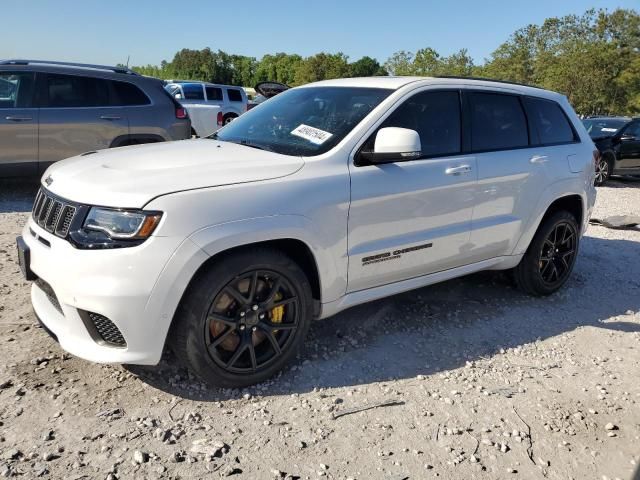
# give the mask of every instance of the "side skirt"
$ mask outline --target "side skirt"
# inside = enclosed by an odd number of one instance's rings
[[[317,318],[326,318],[336,314],[341,311],[357,305],[430,285],[484,270],[503,270],[515,267],[520,261],[523,255],[497,257],[463,266],[409,279],[364,290],[352,292],[335,301],[322,304],[320,314]]]

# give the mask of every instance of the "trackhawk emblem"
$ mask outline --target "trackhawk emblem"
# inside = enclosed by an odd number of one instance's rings
[[[49,186],[53,183],[53,179],[51,175],[49,175],[44,181],[47,186]]]

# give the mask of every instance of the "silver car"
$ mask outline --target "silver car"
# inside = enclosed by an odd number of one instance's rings
[[[185,139],[190,138],[191,126],[187,112],[164,89],[161,80],[141,76],[125,68],[58,62],[26,60],[0,60],[0,177],[38,175],[54,162],[85,152],[127,145]]]

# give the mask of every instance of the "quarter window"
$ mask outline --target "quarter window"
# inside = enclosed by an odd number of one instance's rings
[[[69,75],[47,74],[47,105],[50,107],[66,108],[71,107],[92,107],[109,106],[109,81],[102,79]]]
[[[236,89],[227,89],[227,93],[229,100],[229,101],[236,102],[241,102],[244,100],[240,91]]]
[[[217,87],[213,87],[207,86],[205,87],[207,99],[209,101],[221,101],[223,100],[222,89]]]
[[[533,124],[538,135],[538,140],[541,145],[567,143],[572,143],[575,139],[574,132],[567,118],[558,104],[553,101],[538,98],[526,97],[525,104],[529,118]]]
[[[526,117],[517,96],[491,93],[470,93],[471,135],[472,151],[503,150],[524,147],[529,145]]]
[[[0,72],[0,109],[17,108],[25,108],[31,106],[31,102],[34,82],[34,74],[24,72],[18,73]]]
[[[137,86],[127,82],[113,81],[113,84],[115,97],[111,103],[114,105],[123,106],[147,105],[151,103],[149,99]]]
[[[420,137],[423,157],[441,156],[459,153],[461,149],[460,104],[458,91],[435,91],[418,93],[406,101],[391,114],[383,123],[380,128],[389,127],[398,127],[410,129],[417,131]],[[365,147],[368,151],[373,149],[373,141],[372,144]]]

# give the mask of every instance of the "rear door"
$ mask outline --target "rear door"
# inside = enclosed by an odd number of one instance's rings
[[[465,92],[465,118],[471,132],[467,140],[469,150],[476,155],[478,179],[476,201],[473,211],[472,229],[470,239],[470,254],[474,262],[510,254],[521,234],[523,227],[536,204],[540,187],[548,184],[546,180],[551,164],[561,161],[557,158],[550,159],[548,151],[531,150],[527,119],[520,96],[489,90],[473,90]]]
[[[620,173],[624,173],[623,170],[640,170],[640,120],[635,120],[628,125],[621,133],[619,144],[618,168],[620,169]]]
[[[427,90],[413,95],[399,106],[380,126],[409,128],[419,132],[422,148],[422,158],[374,165],[359,163],[350,165],[351,185],[351,200],[348,225],[349,256],[348,291],[355,291],[403,280],[463,265],[468,262],[468,245],[477,174],[474,156],[462,154],[460,96],[457,90]],[[372,150],[377,130],[363,146],[361,150]]]
[[[42,80],[38,86],[42,101],[42,107],[40,111],[39,155],[39,167],[41,172],[53,162],[88,151],[107,148],[117,139],[128,136],[129,130],[125,107],[112,105],[113,87],[111,80],[86,76],[51,73],[42,74]]]
[[[37,174],[38,152],[38,109],[33,106],[33,94],[36,75],[32,72],[22,72],[0,71],[0,176],[12,176],[33,175]]]

